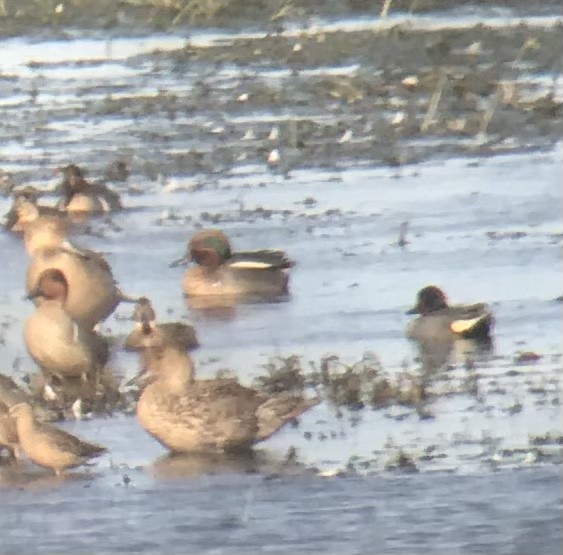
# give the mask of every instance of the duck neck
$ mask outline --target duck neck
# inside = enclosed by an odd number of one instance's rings
[[[33,428],[34,424],[33,413],[25,411],[27,412],[19,414],[16,419],[16,425],[18,432],[18,436],[24,436]]]

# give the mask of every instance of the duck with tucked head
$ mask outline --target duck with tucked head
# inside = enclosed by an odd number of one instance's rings
[[[122,205],[118,194],[102,183],[93,183],[86,180],[84,175],[84,171],[78,166],[74,164],[69,164],[56,170],[63,175],[63,180],[59,186],[61,194],[61,198],[57,206],[62,211],[77,213],[77,212],[94,214],[114,211],[122,209]]]
[[[197,232],[189,242],[187,255],[171,265],[175,265],[192,260],[196,265],[185,272],[182,282],[183,293],[189,297],[207,296],[246,297],[270,298],[288,294],[289,270],[294,264],[282,250],[262,250],[242,252],[233,252],[227,236],[220,230],[207,229]]]
[[[156,315],[151,302],[147,297],[140,297],[137,301],[135,307],[133,317],[135,321],[135,326],[133,330],[126,339],[124,345],[125,349],[133,351],[144,348],[161,347],[168,345],[176,346],[180,349],[193,349],[198,348],[199,344],[194,326],[179,322],[174,322],[156,323]]]
[[[477,340],[490,343],[494,318],[489,306],[485,303],[449,305],[445,293],[437,286],[431,285],[423,288],[418,292],[416,305],[406,313],[409,314],[419,314],[418,318],[410,322],[407,328],[407,336],[411,339],[418,341],[430,341],[460,338]]]
[[[137,418],[143,428],[170,451],[180,453],[201,452],[205,453],[220,452],[249,452],[256,443],[267,439],[287,423],[317,404],[319,399],[307,399],[302,396],[288,393],[273,396],[242,385],[232,378],[220,378],[205,380],[196,380],[193,364],[188,354],[168,345],[162,349],[144,349],[143,371],[138,379],[144,388],[137,404]]]
[[[117,287],[110,267],[104,258],[97,253],[75,247],[68,239],[68,222],[58,217],[46,216],[39,216],[24,227],[24,241],[26,249],[31,258],[26,274],[26,288],[28,293],[36,289],[39,277],[45,269],[58,269],[64,274],[69,286],[68,297],[65,308],[69,315],[85,328],[93,328],[98,322],[107,318],[121,301],[131,301]]]
[[[103,338],[92,331],[84,328],[67,313],[66,306],[68,295],[68,283],[64,274],[59,269],[47,269],[41,273],[36,288],[30,292],[29,298],[36,300],[38,304],[36,309],[26,322],[24,328],[24,341],[30,355],[47,376],[56,376],[61,380],[66,377],[81,377],[84,382],[90,381],[105,364],[108,358],[108,344]]]
[[[98,457],[108,450],[104,447],[86,442],[50,424],[37,422],[33,414],[32,407],[26,403],[20,403],[10,408],[9,415],[15,419],[20,448],[36,464],[53,470],[57,476],[63,475],[64,470],[86,464],[90,459]]]

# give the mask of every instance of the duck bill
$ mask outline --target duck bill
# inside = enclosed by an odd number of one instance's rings
[[[187,256],[185,254],[184,256],[174,261],[169,264],[169,267],[172,268],[182,265],[187,265],[189,261]]]
[[[136,386],[140,389],[143,389],[156,380],[156,377],[153,372],[145,368],[138,373],[138,374],[124,384],[127,387]]]
[[[19,219],[19,216],[17,212],[18,211],[13,208],[5,215],[5,219],[4,224],[5,229],[12,230],[17,223]]]
[[[416,314],[420,314],[420,307],[417,305],[407,311],[405,314],[410,315]]]

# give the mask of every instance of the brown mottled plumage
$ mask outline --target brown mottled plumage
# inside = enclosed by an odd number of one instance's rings
[[[26,403],[20,403],[10,409],[10,416],[15,417],[20,446],[25,454],[36,464],[54,470],[56,475],[61,475],[65,469],[79,466],[87,463],[89,459],[102,455],[108,449],[80,440],[75,436],[46,423],[40,423],[35,420],[31,406]]]
[[[63,220],[64,216],[55,208],[47,206],[42,206],[37,204],[35,196],[27,191],[16,192],[12,206],[6,216],[5,225],[6,229],[16,232],[23,232],[26,226],[40,216],[56,217]]]
[[[83,327],[90,329],[100,321],[108,317],[122,300],[126,300],[116,284],[109,266],[102,256],[92,251],[78,249],[67,241],[67,223],[59,218],[40,216],[24,227],[24,238],[26,249],[31,257],[26,274],[26,286],[28,293],[36,289],[39,277],[44,270],[53,268],[61,271],[65,276],[69,285],[69,293],[65,309]]]
[[[118,194],[103,184],[90,182],[85,179],[83,170],[75,164],[71,164],[57,169],[63,175],[63,182],[58,186],[62,196],[57,206],[61,210],[69,212],[103,213],[118,210],[122,208],[121,202]]]
[[[187,324],[178,322],[162,323],[155,323],[156,315],[149,298],[142,297],[137,300],[134,311],[135,328],[125,340],[124,347],[128,350],[137,350],[142,348],[157,347],[162,347],[166,345],[172,345],[176,346],[180,349],[193,349],[198,347],[199,345],[194,327]]]
[[[283,394],[272,396],[245,386],[230,378],[220,378],[208,380],[195,380],[193,364],[184,362],[175,363],[174,358],[179,354],[176,349],[169,347],[159,350],[147,350],[144,363],[144,380],[150,382],[143,391],[137,405],[137,417],[142,427],[172,452],[231,452],[248,451],[255,444],[268,438],[285,424],[318,403],[319,399],[306,399],[299,395]]]

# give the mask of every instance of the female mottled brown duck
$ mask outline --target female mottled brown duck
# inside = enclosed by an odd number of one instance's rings
[[[139,379],[145,386],[137,405],[137,418],[142,427],[170,451],[183,453],[196,452],[247,452],[256,444],[267,439],[282,427],[318,403],[318,399],[308,399],[296,394],[286,394],[270,395],[242,385],[234,378],[220,378],[205,380],[196,379],[193,363],[187,354],[169,346],[162,349],[145,349],[142,374]]]
[[[177,322],[156,323],[156,315],[151,302],[147,297],[140,297],[137,301],[135,307],[133,317],[135,321],[135,327],[125,340],[124,347],[128,350],[134,351],[143,348],[158,347],[162,347],[166,345],[174,345],[181,349],[196,349],[199,345],[194,327],[185,323]]]
[[[11,408],[9,414],[15,419],[19,444],[24,453],[36,464],[53,470],[57,476],[63,475],[64,470],[86,464],[90,459],[100,456],[108,450],[104,447],[86,442],[69,433],[49,424],[36,421],[31,406],[26,403],[19,403]]]

